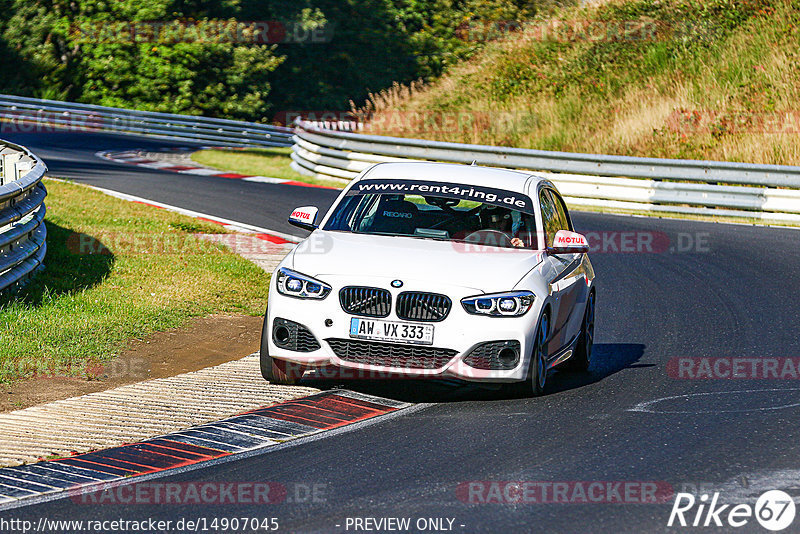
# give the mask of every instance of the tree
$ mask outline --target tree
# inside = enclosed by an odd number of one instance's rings
[[[5,22],[0,21],[0,92],[148,110],[267,121],[281,110],[347,110],[351,100],[361,102],[370,91],[378,91],[394,84],[438,77],[449,65],[471,55],[482,43],[465,40],[458,30],[468,21],[509,20],[534,15],[539,8],[562,0],[0,0],[0,13],[10,15]],[[270,21],[270,30],[262,34],[263,27],[248,25],[241,21]]]
[[[229,0],[218,2],[167,0],[105,2],[93,0],[15,0],[11,7],[12,16],[2,31],[2,42],[17,54],[17,62],[28,66],[22,73],[4,85],[16,88],[11,92],[147,110],[239,118],[265,118],[268,113],[270,88],[268,74],[282,62],[272,46],[252,41],[254,31],[239,27],[229,19],[236,14],[236,3]]]

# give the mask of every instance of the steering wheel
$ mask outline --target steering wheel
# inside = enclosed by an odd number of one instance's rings
[[[486,229],[473,232],[466,237],[464,241],[471,243],[488,245],[492,246],[509,247],[514,247],[512,240],[507,234],[498,230]]]

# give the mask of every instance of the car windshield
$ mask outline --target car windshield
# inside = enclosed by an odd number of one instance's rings
[[[418,184],[418,187],[407,187],[400,189],[425,192],[433,190],[435,194],[423,194],[374,192],[375,188],[364,189],[364,184],[357,184],[337,206],[324,228],[328,230],[374,235],[399,236],[470,243],[507,248],[536,248],[536,229],[531,200],[525,195],[495,189],[458,186],[450,187],[440,184],[426,186],[421,182],[407,182],[406,184]]]

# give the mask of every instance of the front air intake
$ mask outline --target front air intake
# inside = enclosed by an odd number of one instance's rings
[[[273,340],[277,346],[289,350],[299,352],[313,352],[321,348],[320,344],[311,332],[304,326],[295,322],[280,318],[273,319]]]
[[[487,370],[509,370],[513,369],[518,365],[520,357],[520,342],[515,340],[509,340],[507,341],[493,341],[480,344],[470,351],[468,355],[463,358],[464,363],[476,369]]]
[[[337,339],[325,339],[339,359],[352,363],[406,369],[422,369],[429,370],[442,368],[449,363],[458,351],[451,349],[357,340]]]

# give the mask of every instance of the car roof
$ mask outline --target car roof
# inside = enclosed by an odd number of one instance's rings
[[[480,166],[446,163],[430,162],[392,162],[380,163],[371,167],[360,179],[413,180],[456,183],[468,185],[492,187],[505,190],[527,194],[526,183],[531,182],[530,188],[535,191],[536,185],[542,181],[548,181],[543,177],[527,172]]]

